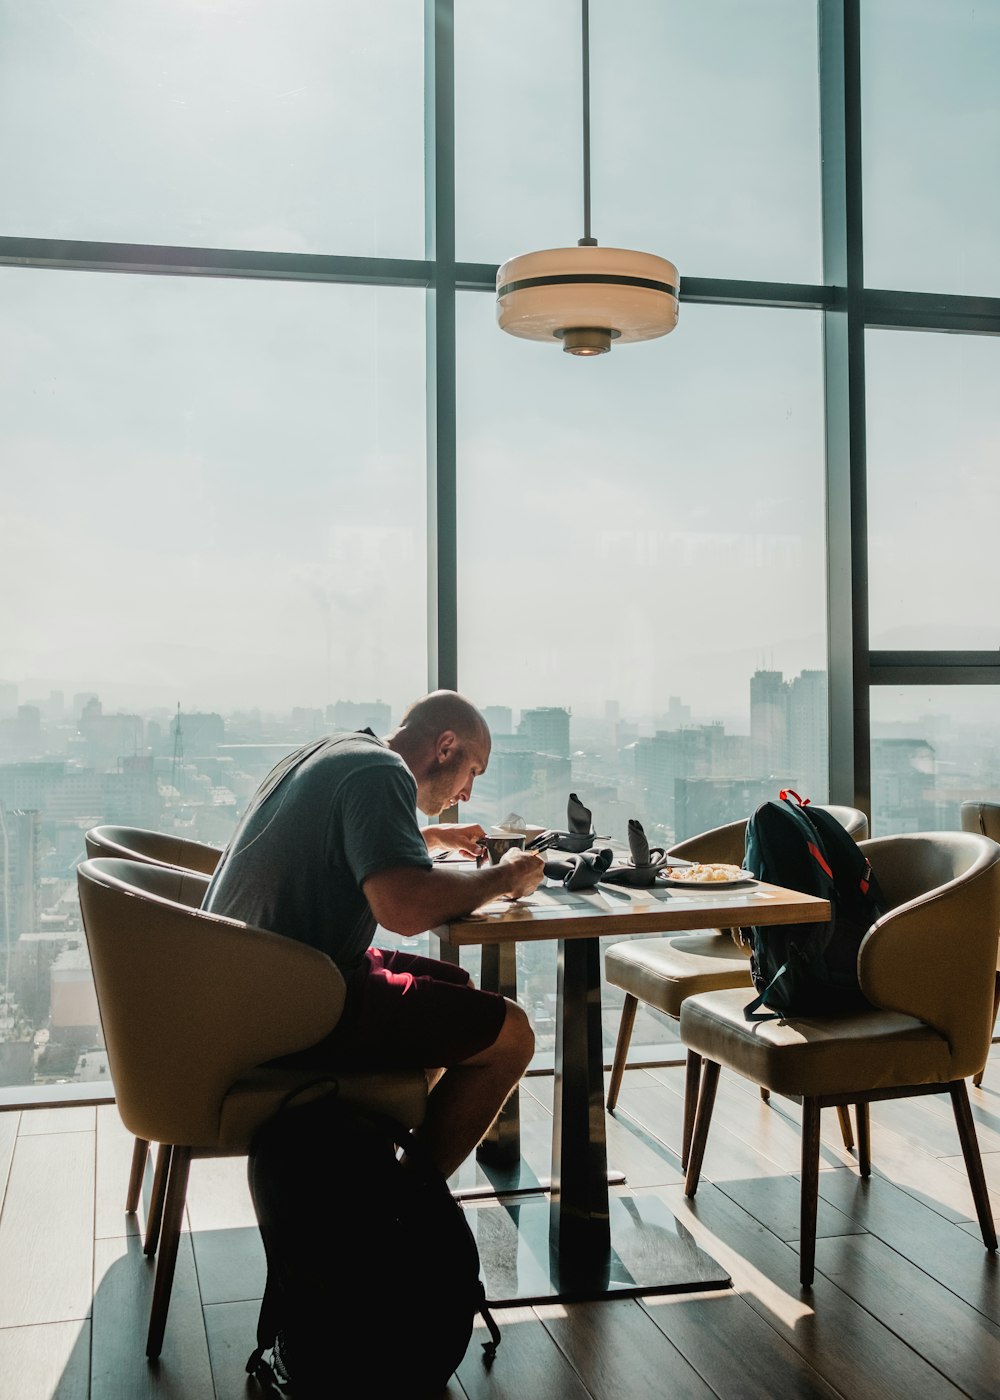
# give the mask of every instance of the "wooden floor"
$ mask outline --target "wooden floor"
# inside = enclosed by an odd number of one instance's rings
[[[825,1113],[816,1285],[805,1295],[797,1283],[798,1110],[785,1100],[761,1101],[755,1087],[723,1075],[701,1186],[694,1202],[685,1201],[678,1164],[683,1070],[630,1071],[609,1129],[609,1158],[627,1173],[629,1191],[661,1195],[696,1241],[731,1273],[733,1288],[709,1293],[506,1310],[498,1314],[504,1337],[492,1372],[484,1371],[475,1339],[446,1394],[452,1400],[616,1400],[831,1396],[878,1400],[1000,1395],[1000,1268],[981,1245],[948,1100],[933,1098],[872,1106],[874,1177],[863,1184],[840,1140],[834,1113]],[[141,1250],[142,1215],[128,1220],[122,1212],[131,1145],[112,1106],[0,1114],[0,1395],[25,1400],[141,1400],[251,1400],[260,1393],[244,1374],[263,1284],[263,1258],[240,1160],[196,1162],[163,1354],[157,1366],[147,1364],[143,1349],[152,1271]],[[971,1095],[987,1173],[1000,1221],[1000,1049],[998,1045],[982,1087]],[[551,1079],[531,1078],[522,1091],[523,1149],[535,1172],[545,1176]],[[342,1393],[382,1399],[376,1380]],[[468,1166],[454,1184],[471,1185],[475,1168]]]

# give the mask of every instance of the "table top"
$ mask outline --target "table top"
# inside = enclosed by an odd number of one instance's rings
[[[678,932],[698,929],[828,921],[831,917],[830,903],[820,898],[756,881],[740,887],[684,889],[673,887],[642,889],[603,887],[585,891],[569,891],[554,882],[545,881],[530,895],[516,901],[501,899],[490,901],[472,913],[440,926],[433,931],[453,946],[463,946],[613,935]]]

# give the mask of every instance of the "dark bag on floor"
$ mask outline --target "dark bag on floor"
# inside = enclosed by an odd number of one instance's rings
[[[490,1365],[501,1337],[486,1303],[477,1244],[462,1208],[438,1169],[424,1157],[408,1131],[393,1120],[338,1101],[333,1091],[307,1101],[295,1097],[258,1131],[248,1156],[248,1180],[267,1260],[267,1282],[258,1320],[257,1345],[246,1367],[270,1394],[312,1400],[347,1393],[348,1376],[356,1393],[405,1396],[409,1400],[438,1397],[466,1353],[478,1312],[489,1327],[491,1340],[484,1344],[484,1363]],[[407,1151],[406,1167],[397,1156],[399,1147]]]
[[[867,1005],[857,979],[857,960],[860,944],[869,927],[888,907],[866,856],[840,822],[826,810],[814,807],[791,791],[781,791],[780,800],[764,803],[752,814],[747,827],[744,867],[763,881],[829,900],[833,916],[829,922],[753,927],[741,931],[751,946],[751,974],[758,996],[744,1011],[748,1020],[759,1018],[761,1006],[776,1015],[826,1014],[849,1011]]]

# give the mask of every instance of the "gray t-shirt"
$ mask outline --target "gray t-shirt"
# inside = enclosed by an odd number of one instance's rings
[[[278,765],[260,787],[224,853],[203,900],[202,907],[296,939],[326,952],[345,972],[359,965],[378,926],[362,890],[363,880],[379,871],[401,867],[430,868],[431,862],[416,816],[416,782],[404,761],[369,731],[333,737],[302,747]]]

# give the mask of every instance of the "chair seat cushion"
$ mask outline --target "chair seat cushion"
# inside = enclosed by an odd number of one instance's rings
[[[745,1020],[744,1009],[752,998],[745,990],[707,992],[684,1002],[680,1017],[680,1037],[687,1048],[779,1094],[802,1096],[845,1093],[918,1084],[945,1083],[954,1077],[948,1040],[924,1022],[907,1015],[875,1008],[835,1017]]]
[[[420,1071],[379,1072],[333,1071],[326,1075],[314,1070],[309,1071],[259,1067],[237,1081],[227,1094],[222,1106],[218,1152],[238,1155],[246,1152],[256,1129],[277,1111],[286,1097],[297,1088],[315,1083],[337,1083],[342,1098],[396,1118],[406,1128],[417,1128],[425,1117],[428,1088],[426,1076]]]
[[[749,955],[741,950],[727,931],[709,930],[699,932],[681,933],[659,938],[628,940],[610,946],[605,953],[605,975],[607,981],[634,996],[642,1003],[676,1019],[684,1000],[693,994],[718,989],[750,987]]]

